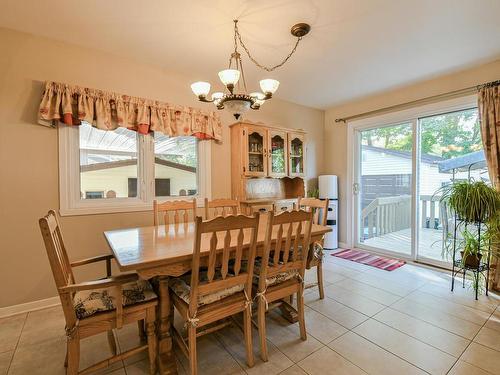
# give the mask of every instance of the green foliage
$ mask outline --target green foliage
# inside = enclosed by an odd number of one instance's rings
[[[479,255],[487,254],[489,250],[489,241],[487,235],[479,238],[478,234],[471,231],[466,227],[461,232],[463,237],[459,242],[458,248],[463,251],[462,258],[462,263],[464,266],[465,261],[468,257],[473,256],[479,259]]]
[[[272,151],[272,170],[279,173],[281,172],[285,172],[285,164],[284,149],[277,149]]]
[[[307,192],[307,196],[310,198],[319,198],[319,189],[312,189],[314,190],[310,190]]]
[[[456,181],[439,189],[434,195],[441,195],[440,201],[450,207],[457,215],[460,219],[471,223],[478,222],[487,223],[493,218],[497,216],[500,209],[500,193],[492,187],[481,181],[472,181]]]
[[[476,109],[461,111],[420,119],[421,131],[421,137],[420,141],[422,154],[428,154],[442,157],[448,159],[481,150],[482,149],[481,138],[478,116]],[[412,152],[412,130],[410,124],[396,125],[362,132],[362,144],[371,145],[391,149]]]
[[[456,243],[456,251],[463,251],[462,258],[462,263],[465,263],[468,258],[472,256],[479,258],[479,254],[483,257],[487,257],[491,256],[496,257],[500,257],[500,192],[493,187],[488,185],[484,182],[471,180],[472,181],[457,181],[443,187],[434,194],[441,195],[440,203],[446,205],[454,211],[458,218],[462,220],[465,225],[459,225],[457,229],[459,233]],[[444,245],[443,251],[452,254],[454,250],[452,237],[448,236]],[[471,226],[475,230],[470,230]]]

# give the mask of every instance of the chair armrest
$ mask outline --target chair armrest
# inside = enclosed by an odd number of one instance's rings
[[[131,282],[138,280],[138,274],[124,274],[99,280],[84,282],[75,284],[71,284],[60,288],[59,289],[61,293],[72,293],[85,290],[100,289],[117,286],[120,286],[126,283]]]
[[[93,263],[103,261],[109,261],[115,257],[111,254],[106,254],[108,255],[101,255],[84,259],[73,262],[70,263],[71,267],[76,267]]]

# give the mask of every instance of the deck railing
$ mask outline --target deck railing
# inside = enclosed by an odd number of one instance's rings
[[[444,212],[439,201],[442,196],[426,195],[420,195],[421,206],[420,217],[421,223],[421,227],[423,228],[438,229],[440,223],[440,219]]]
[[[407,195],[401,195],[403,196],[386,197],[376,198],[367,206],[362,210],[361,221],[365,229],[364,232],[364,237],[367,238],[377,237],[389,233],[408,228],[410,227],[411,215],[411,196]]]
[[[365,239],[376,237],[401,230],[411,228],[411,196],[407,195],[400,196],[386,197],[376,198],[367,206],[362,210],[361,221],[363,228],[363,235]],[[420,213],[421,227],[424,228],[438,229],[444,210],[442,210],[439,202],[440,196],[424,195],[420,195],[420,201],[421,209]]]

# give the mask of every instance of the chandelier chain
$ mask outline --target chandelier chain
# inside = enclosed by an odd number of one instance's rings
[[[235,34],[234,36],[235,52],[237,52],[237,38],[241,46],[245,51],[251,61],[258,67],[269,72],[271,72],[280,67],[284,65],[291,57],[295,52],[299,44],[303,37],[297,37],[297,40],[293,48],[289,54],[278,64],[272,67],[268,67],[259,63],[251,54],[249,50],[243,42],[241,35],[239,32],[237,24],[238,20],[234,20],[234,30]]]

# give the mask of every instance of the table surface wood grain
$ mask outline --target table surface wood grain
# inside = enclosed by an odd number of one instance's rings
[[[105,237],[115,257],[121,271],[139,271],[147,268],[187,261],[192,259],[194,240],[194,223],[189,223],[185,225],[181,224],[177,226],[171,225],[167,227],[163,225],[122,229],[103,232]],[[258,249],[264,243],[265,231],[267,220],[267,215],[261,215],[259,226],[257,244]],[[330,227],[313,224],[311,236],[316,239],[331,231]],[[204,234],[202,238],[201,255],[209,252],[210,241],[209,234]],[[248,229],[244,233],[244,246],[249,243],[250,233]],[[224,232],[219,232],[218,245],[222,250]],[[278,227],[274,227],[272,238],[276,239]],[[236,236],[232,236],[232,246],[236,245]]]

